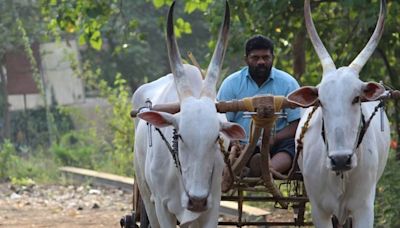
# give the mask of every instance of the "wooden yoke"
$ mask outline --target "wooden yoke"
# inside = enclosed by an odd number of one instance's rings
[[[234,112],[244,111],[253,112],[257,112],[258,115],[265,117],[272,114],[267,110],[270,110],[273,105],[273,100],[274,96],[270,95],[263,95],[261,96],[256,96],[249,98],[245,98],[240,100],[222,101],[217,102],[216,105],[217,110],[219,113]],[[180,103],[168,103],[166,104],[157,104],[153,106],[151,110],[159,111],[174,114],[180,111]],[[283,99],[281,109],[290,108],[294,108],[299,107],[299,105],[289,101],[285,96]],[[400,91],[396,90],[391,90],[389,94],[383,97],[385,99],[389,98],[394,99],[400,99]],[[140,111],[140,109],[130,111],[130,117],[135,118]],[[252,104],[246,106],[246,102]]]
[[[240,100],[222,101],[216,103],[216,108],[219,113],[234,112],[245,111],[252,112],[256,112],[260,116],[268,116],[272,114],[270,112],[273,105],[274,96],[270,95],[265,95],[261,96],[257,96],[249,98],[245,98]],[[153,106],[151,110],[160,111],[169,113],[174,114],[180,111],[180,103],[169,103],[167,104],[157,104]],[[295,108],[298,106],[284,98],[282,104],[282,108]],[[132,110],[130,114],[131,118],[135,118],[140,111],[140,109]]]

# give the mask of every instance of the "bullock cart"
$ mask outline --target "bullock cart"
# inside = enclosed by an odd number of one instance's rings
[[[260,138],[265,142],[269,142],[274,121],[278,118],[284,118],[283,108],[295,108],[297,106],[283,97],[265,96],[259,96],[240,100],[216,103],[217,110],[221,113],[236,111],[245,111],[253,121],[252,134],[249,142],[242,151],[236,160],[232,160],[229,156],[228,148],[224,148],[221,141],[221,150],[228,169],[233,181],[229,190],[222,195],[222,201],[230,201],[237,202],[237,217],[235,221],[220,221],[218,226],[226,226],[233,225],[238,227],[247,226],[308,226],[313,224],[305,218],[306,205],[309,201],[304,187],[302,175],[298,168],[297,161],[299,155],[302,151],[302,136],[298,142],[297,152],[292,167],[288,173],[284,174],[279,173],[267,167],[263,171],[261,177],[248,177],[244,176],[242,171],[255,148]],[[267,217],[259,218],[254,221],[250,221],[246,219],[243,212],[244,202],[273,202],[275,207],[285,209],[291,210],[293,214],[293,221],[269,221]],[[134,185],[133,206],[133,214],[125,216],[121,219],[121,226],[126,228],[137,227],[139,222],[141,227],[149,227],[146,212],[141,200],[138,188]],[[168,104],[152,106],[149,100],[147,106],[131,112],[131,117],[135,117],[140,112],[150,110],[156,110],[171,113],[175,113],[179,112],[180,108],[178,104]],[[377,113],[384,104],[385,100],[391,98],[400,99],[400,91],[394,90],[387,88],[386,93],[380,97],[381,104],[376,108],[374,113]],[[268,164],[269,156],[269,149],[268,144],[262,143],[260,151],[263,164]],[[300,135],[306,134],[307,130],[306,125]],[[335,228],[336,226],[336,220],[332,219]],[[351,228],[351,222],[346,226]]]
[[[219,222],[219,226],[223,226],[234,225],[238,227],[251,225],[256,226],[300,226],[311,225],[311,222],[305,221],[305,207],[308,200],[302,180],[302,176],[297,167],[297,162],[293,162],[293,166],[289,172],[285,174],[278,173],[267,166],[263,171],[261,177],[246,177],[242,175],[242,170],[251,156],[257,145],[258,141],[265,142],[259,145],[263,164],[269,164],[269,140],[276,118],[285,118],[284,108],[295,108],[296,106],[288,101],[285,97],[269,96],[257,96],[240,100],[221,102],[216,103],[217,110],[221,113],[243,111],[252,119],[252,132],[249,143],[246,144],[239,157],[233,161],[229,156],[228,148],[225,148],[222,136],[220,140],[220,148],[229,173],[232,178],[232,184],[230,189],[222,196],[222,200],[237,202],[237,210],[238,212],[236,221],[223,221]],[[286,209],[291,208],[294,214],[293,221],[285,222],[268,221],[268,218],[258,218],[257,221],[250,221],[243,216],[243,207],[245,201],[252,202],[274,202],[276,207]],[[134,212],[132,216],[125,217],[124,227],[134,227],[137,222],[141,222],[141,227],[147,227],[147,223],[141,202],[140,195],[136,188],[134,198]],[[170,104],[156,105],[152,106],[151,101],[148,101],[146,106],[131,112],[131,116],[134,117],[140,112],[150,110],[154,110],[172,113],[177,113],[180,109],[179,104]],[[174,153],[174,143],[169,144],[170,139],[165,139],[165,143],[170,145],[172,157]]]

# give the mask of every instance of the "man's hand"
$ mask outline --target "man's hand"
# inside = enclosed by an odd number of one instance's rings
[[[266,105],[268,106],[263,106],[257,107],[256,112],[257,110],[257,116],[263,118],[269,118],[273,117],[275,113],[274,108],[272,105]]]

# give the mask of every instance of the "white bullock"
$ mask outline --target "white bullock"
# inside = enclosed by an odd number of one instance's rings
[[[143,112],[137,115],[141,120],[136,124],[135,147],[135,158],[134,162],[137,182],[152,228],[163,227],[175,227],[178,220],[181,227],[217,227],[221,192],[221,178],[224,165],[219,146],[219,138],[220,132],[232,139],[245,138],[245,132],[239,125],[221,121],[215,107],[216,86],[225,52],[229,27],[229,7],[226,2],[224,22],[221,28],[217,45],[210,64],[204,82],[199,71],[195,66],[182,64],[181,58],[173,31],[173,3],[168,14],[167,29],[167,46],[172,73],[158,80],[142,86],[132,95],[135,108],[143,106],[147,97],[155,104],[162,104],[180,101],[180,113],[173,115],[165,112],[149,111]],[[155,128],[159,128],[170,145],[173,134],[173,129],[177,129],[178,143],[178,160],[174,160],[169,149]],[[147,122],[153,126],[149,134]],[[180,164],[177,169],[176,163]]]
[[[371,117],[378,102],[361,102],[377,100],[384,92],[384,88],[380,84],[372,82],[364,82],[359,79],[359,73],[366,62],[373,53],[383,32],[386,5],[385,1],[381,0],[379,18],[374,32],[366,46],[348,67],[341,67],[337,70],[332,59],[319,38],[312,20],[309,0],[306,0],[304,5],[306,26],[310,38],[323,67],[323,77],[318,87],[303,87],[289,95],[288,99],[306,108],[312,105],[319,105],[309,122],[309,129],[305,132],[302,156],[298,162],[304,177],[304,181],[311,204],[313,221],[316,227],[324,228],[332,227],[331,216],[336,216],[340,224],[344,224],[347,218],[351,215],[353,227],[360,228],[373,227],[374,217],[374,204],[376,185],[385,167],[388,155],[390,136],[388,119],[384,113],[383,117],[384,131],[381,131],[379,114],[375,115],[367,128],[363,121]],[[300,122],[296,136],[297,140],[312,108],[307,109]],[[363,137],[362,130],[366,130]],[[362,140],[359,145],[360,136]]]

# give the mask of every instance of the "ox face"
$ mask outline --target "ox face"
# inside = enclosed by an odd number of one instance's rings
[[[355,153],[360,132],[362,125],[361,107],[362,87],[363,83],[358,78],[350,68],[339,68],[333,75],[325,77],[319,87],[319,102],[321,107],[325,142],[327,154],[326,166],[333,171],[345,171],[354,168],[357,164],[357,154]]]
[[[200,98],[188,97],[181,104],[181,113],[173,115],[167,113],[151,111],[138,114],[138,117],[145,120],[150,123],[159,128],[171,126],[178,130],[179,138],[179,146],[178,151],[181,168],[181,172],[180,177],[183,190],[181,195],[183,207],[195,212],[201,212],[206,210],[211,206],[212,196],[210,192],[212,184],[221,184],[212,182],[212,177],[216,167],[221,167],[223,162],[218,142],[220,132],[224,133],[229,139],[241,139],[245,137],[244,129],[237,124],[225,122],[221,123],[218,118],[214,102],[210,99],[206,97]]]
[[[211,204],[212,197],[210,191],[212,183],[212,176],[216,162],[222,164],[221,155],[219,151],[218,142],[220,125],[215,107],[210,99],[203,98],[196,102],[194,98],[188,98],[181,104],[182,110],[179,126],[179,133],[180,137],[179,148],[179,155],[182,173],[182,182],[184,190],[182,197],[182,201],[184,206],[193,211],[205,211]]]
[[[365,83],[360,80],[358,74],[351,68],[347,67],[343,67],[325,76],[318,87],[304,87],[300,88],[289,95],[289,100],[303,107],[307,107],[313,105],[319,105],[322,113],[322,121],[321,134],[325,144],[326,162],[327,168],[337,172],[349,170],[357,166],[357,149],[360,131],[363,126],[362,121],[369,117],[362,117],[362,101],[369,101],[378,99],[385,91],[382,85],[374,82]]]
[[[348,67],[342,67],[337,69],[330,55],[326,49],[318,35],[311,16],[310,1],[305,0],[304,11],[306,27],[311,41],[321,63],[323,69],[322,80],[318,88],[314,87],[303,87],[289,95],[289,99],[303,107],[308,107],[316,104],[320,104],[322,115],[322,133],[325,143],[325,149],[327,157],[327,167],[334,171],[345,171],[354,168],[357,164],[357,159],[356,152],[358,145],[358,140],[362,123],[362,108],[361,101],[368,101],[377,99],[385,90],[382,86],[374,82],[364,83],[359,78],[359,73],[375,49],[382,35],[385,15],[386,11],[386,4],[384,0],[381,0],[379,18],[373,34],[367,44]]]

